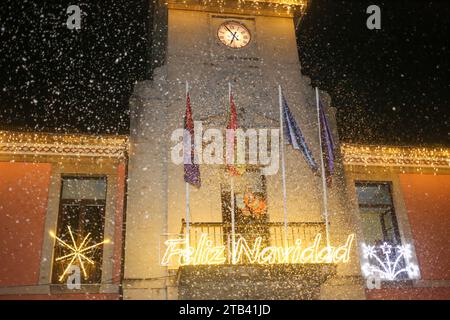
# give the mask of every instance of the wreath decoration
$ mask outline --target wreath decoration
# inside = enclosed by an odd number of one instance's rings
[[[256,217],[260,217],[263,213],[264,214],[267,207],[267,205],[265,201],[262,197],[258,196],[251,192],[245,192],[244,197],[244,203],[250,212],[252,216]]]

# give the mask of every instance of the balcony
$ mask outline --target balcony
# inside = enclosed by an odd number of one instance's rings
[[[195,222],[189,224],[189,235],[186,234],[187,230],[186,221],[182,220],[181,236],[185,239],[189,236],[189,246],[194,247],[198,245],[206,233],[210,242],[210,247],[217,247],[226,248],[224,262],[213,265],[203,264],[178,266],[178,294],[180,299],[316,299],[319,295],[321,284],[336,273],[336,265],[331,263],[252,263],[245,258],[235,263],[231,262],[232,237],[230,224],[218,222]],[[304,247],[314,244],[317,234],[325,235],[325,223],[293,222],[287,224],[287,238],[285,234],[285,224],[280,222],[269,222],[261,224],[235,225],[235,241],[242,237],[246,239],[252,249],[254,240],[261,237],[261,247],[273,247],[282,248],[295,246],[299,239]],[[325,238],[320,245],[325,247]]]

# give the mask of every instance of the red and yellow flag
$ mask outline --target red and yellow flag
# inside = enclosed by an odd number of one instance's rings
[[[229,96],[230,106],[230,114],[228,123],[227,130],[232,130],[232,134],[227,135],[227,154],[233,155],[232,159],[234,160],[236,158],[236,131],[238,127],[237,114],[236,107],[232,93],[230,91],[230,98]],[[242,175],[245,170],[244,166],[236,166],[233,160],[233,164],[227,164],[227,169],[230,175],[235,176]]]

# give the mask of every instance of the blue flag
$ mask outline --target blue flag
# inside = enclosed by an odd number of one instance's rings
[[[300,128],[296,122],[287,104],[286,99],[282,95],[283,124],[283,128],[284,134],[285,144],[290,144],[295,149],[301,151],[307,163],[313,172],[315,173],[318,171],[318,167],[315,161],[311,152],[306,143],[303,135]]]

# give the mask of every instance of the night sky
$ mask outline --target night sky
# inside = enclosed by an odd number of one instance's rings
[[[312,2],[299,34],[299,42],[303,73],[312,77],[321,88],[327,90],[333,98],[333,103],[338,109],[338,122],[340,126],[340,136],[344,141],[369,143],[429,145],[449,145],[450,97],[450,1],[335,1],[317,0]],[[367,17],[366,8],[371,4],[378,4],[381,9],[381,30],[368,30],[365,26]]]
[[[329,92],[337,109],[341,137],[344,141],[377,144],[449,145],[450,84],[449,47],[450,1],[342,1],[312,0],[298,32],[299,51],[302,64],[302,72],[312,78],[313,82]],[[65,132],[112,133],[126,134],[128,130],[128,102],[134,83],[146,78],[149,40],[146,33],[147,15],[147,1],[60,1],[59,5],[51,1],[1,0],[0,5],[0,128]],[[81,31],[67,30],[66,25],[66,9],[69,4],[78,4],[86,14],[83,18]],[[378,4],[382,11],[382,29],[374,31],[366,29],[366,7],[371,4]]]

